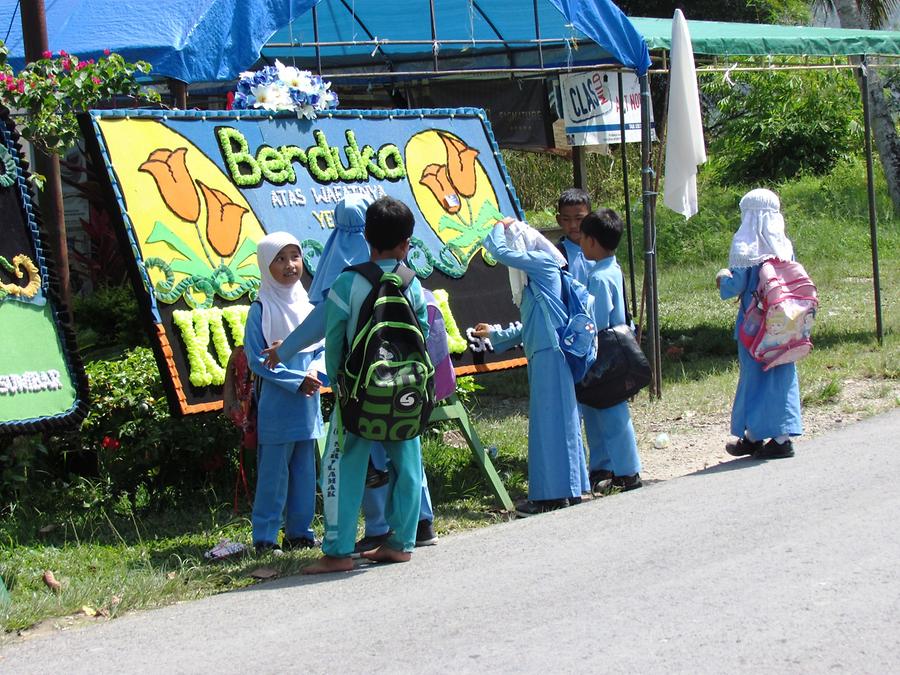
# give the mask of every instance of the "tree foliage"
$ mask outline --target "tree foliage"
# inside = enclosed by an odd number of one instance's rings
[[[842,158],[861,146],[860,104],[854,79],[848,71],[816,71],[742,72],[724,76],[718,74],[703,77],[702,88],[704,98],[713,104],[708,113],[707,127],[712,140],[710,148],[714,165],[725,181],[741,183],[783,180],[807,173],[818,175],[828,172]]]
[[[616,3],[627,15],[663,18],[671,18],[675,10],[681,8],[687,19],[755,23],[805,23],[809,16],[809,4],[804,0],[698,0],[689,3],[667,0],[623,0]]]

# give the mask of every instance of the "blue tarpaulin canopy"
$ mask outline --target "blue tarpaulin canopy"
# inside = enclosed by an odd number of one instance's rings
[[[373,0],[207,0],[46,0],[49,46],[54,53],[63,49],[82,58],[97,58],[106,48],[121,54],[129,61],[144,60],[151,63],[154,74],[189,82],[227,81],[256,63],[264,44],[272,43],[263,56],[277,59],[287,52],[278,45],[314,41],[311,7],[318,4],[319,42],[370,41],[380,36],[389,36],[390,42],[377,46],[383,65],[394,59],[417,58],[432,37],[431,0],[406,0],[399,2]],[[560,64],[609,62],[644,73],[651,64],[646,44],[625,15],[609,0],[434,0],[434,27],[441,59],[447,56],[478,57],[479,68],[490,67],[490,58],[519,52],[523,63],[539,66],[544,54],[539,53],[536,34],[547,41],[547,57]],[[6,41],[12,66],[19,69],[25,62],[17,0],[0,0],[0,27],[10,26]],[[322,47],[321,56],[331,63],[374,50],[370,45]],[[595,45],[575,45],[575,40],[587,38],[595,41]],[[494,44],[473,44],[490,39]]]
[[[257,61],[262,47],[276,32],[315,4],[313,0],[45,0],[49,49],[54,52],[64,50],[84,59],[101,57],[105,49],[119,53],[128,61],[144,60],[152,64],[154,75],[169,77],[186,82],[231,80]],[[18,0],[0,0],[0,31],[9,26],[8,33],[0,32],[10,51],[9,61],[18,70],[25,64],[21,17]]]

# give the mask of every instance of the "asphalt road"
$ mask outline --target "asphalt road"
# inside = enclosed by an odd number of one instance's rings
[[[474,672],[565,672],[694,673],[769,672],[900,673],[900,413],[899,409],[817,439],[798,443],[796,458],[765,462],[737,459],[706,471],[553,513],[445,538],[435,547],[417,551],[410,565],[362,566],[352,573],[313,578],[291,577],[191,603],[130,615],[111,622],[9,645],[0,652],[0,673],[89,673]]]

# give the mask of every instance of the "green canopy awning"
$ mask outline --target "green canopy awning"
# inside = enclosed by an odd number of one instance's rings
[[[867,54],[874,55],[900,55],[900,31],[857,30],[832,28],[698,21],[689,20],[688,25],[695,54],[712,55],[779,55],[842,56]],[[630,17],[630,21],[644,37],[650,50],[670,50],[672,21],[668,19]]]

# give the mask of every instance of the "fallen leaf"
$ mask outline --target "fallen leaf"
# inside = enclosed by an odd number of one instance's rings
[[[97,610],[97,614],[105,618],[109,618],[110,616],[110,611],[105,608],[101,608]]]
[[[262,567],[254,570],[250,572],[250,576],[254,578],[263,580],[272,578],[276,577],[279,573],[275,569],[266,567]]]
[[[87,616],[94,617],[98,614],[97,610],[89,606],[86,605],[81,607],[81,612]]]
[[[115,595],[111,597],[110,602],[110,606],[113,607],[121,603],[121,598]]]
[[[53,524],[49,524],[42,527],[38,530],[39,534],[45,535],[55,530],[57,525]]]
[[[61,590],[61,585],[59,581],[57,581],[53,572],[47,569],[43,574],[43,581],[48,588],[55,593],[59,593]]]
[[[170,571],[170,572],[166,574],[167,578],[171,580],[176,578],[177,575],[175,571]]]

